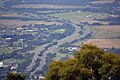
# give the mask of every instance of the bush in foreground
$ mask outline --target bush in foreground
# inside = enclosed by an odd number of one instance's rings
[[[49,69],[46,75],[46,80],[120,80],[120,55],[114,54],[109,52],[109,53],[104,52],[100,49],[93,45],[89,44],[84,44],[79,51],[78,51],[74,54],[74,58],[73,59],[69,59],[65,61],[54,61],[49,65]]]
[[[19,73],[8,73],[6,79],[4,80],[25,80],[26,76]]]

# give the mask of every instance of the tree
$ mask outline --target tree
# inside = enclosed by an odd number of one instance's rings
[[[74,57],[74,58],[66,60],[67,61],[57,61],[57,62],[55,61],[51,63],[50,62],[48,73],[46,75],[46,80],[119,80],[120,78],[120,55],[115,54],[111,53],[106,53],[102,51],[102,50],[98,48],[94,45],[90,44],[84,44],[79,51],[75,52]]]
[[[49,72],[47,73],[48,77],[47,75],[46,78],[48,80],[59,80],[60,76],[59,75],[59,70],[61,66],[62,68],[62,62],[60,61],[56,61],[52,62],[49,66]]]
[[[101,74],[101,79],[104,80],[110,79],[113,80],[120,80],[120,56],[112,53],[107,53],[103,55],[102,56],[101,62],[102,60],[102,65],[99,70],[100,76]]]
[[[25,80],[26,76],[19,73],[8,73],[8,74],[5,80]]]

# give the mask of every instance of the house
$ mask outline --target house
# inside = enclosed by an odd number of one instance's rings
[[[88,16],[85,17],[87,18],[92,18],[93,16],[92,15],[88,15]]]
[[[39,78],[40,80],[44,80],[46,78],[42,76],[39,76]]]
[[[78,47],[68,47],[68,50],[71,51],[75,51],[79,49]]]
[[[0,62],[0,68],[4,67],[3,66],[3,62]]]
[[[11,38],[5,38],[5,40],[11,40]]]

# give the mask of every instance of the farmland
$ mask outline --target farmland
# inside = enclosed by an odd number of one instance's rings
[[[97,0],[90,3],[95,4],[101,4],[112,3],[115,1],[113,0],[103,0],[105,1],[101,0]]]
[[[83,6],[77,6],[63,5],[56,5],[42,4],[22,4],[18,5],[11,6],[14,8],[46,8],[55,9],[59,9],[72,8],[86,8]]]
[[[105,14],[94,13],[88,12],[83,12],[80,11],[76,12],[71,12],[61,13],[49,15],[52,16],[57,17],[61,19],[69,20],[74,21],[79,21],[92,20],[97,17],[99,17]],[[106,14],[106,16],[107,16],[107,15]]]
[[[92,43],[103,49],[106,48],[113,49],[120,49],[120,27],[119,20],[117,20],[119,17],[119,11],[116,11],[120,8],[117,3],[118,2],[114,3],[113,4],[113,0],[104,0],[106,1],[99,0],[95,1],[87,0],[71,0],[71,4],[70,2],[69,4],[70,0],[35,0],[36,1],[28,0],[5,0],[5,2],[0,2],[3,5],[0,5],[0,10],[1,8],[0,15],[0,60],[2,61],[11,59],[15,65],[9,66],[12,67],[16,67],[15,71],[21,72],[26,74],[27,75],[27,79],[29,80],[29,78],[35,80],[35,76],[44,76],[44,75],[48,69],[48,65],[51,61],[56,60],[64,60],[68,58],[73,57],[73,52],[74,52],[79,49],[82,44],[85,43]],[[12,70],[6,70],[5,72],[1,71],[0,76],[2,73],[7,73]],[[113,5],[114,4],[114,6],[110,6]],[[0,79],[1,80],[1,75]]]
[[[20,27],[24,25],[28,25],[33,24],[31,25],[40,24],[50,25],[55,24],[62,25],[62,23],[56,22],[52,22],[38,21],[31,21],[33,20],[28,21],[14,20],[0,20],[0,23],[1,27],[8,26],[11,27]],[[3,25],[4,26],[2,26],[2,25]]]
[[[105,39],[118,38],[120,37],[120,26],[118,25],[111,26],[113,25],[110,26],[108,25],[106,26],[91,26],[90,28],[92,32],[93,30],[93,34],[92,38],[99,39]]]
[[[120,39],[89,39],[89,40],[84,43],[90,43],[94,44],[99,47],[102,48],[114,48],[112,47],[117,48],[119,49],[120,47],[119,43],[120,45]]]

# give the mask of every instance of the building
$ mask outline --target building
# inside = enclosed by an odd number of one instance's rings
[[[0,68],[4,67],[3,66],[3,62],[0,62]]]

